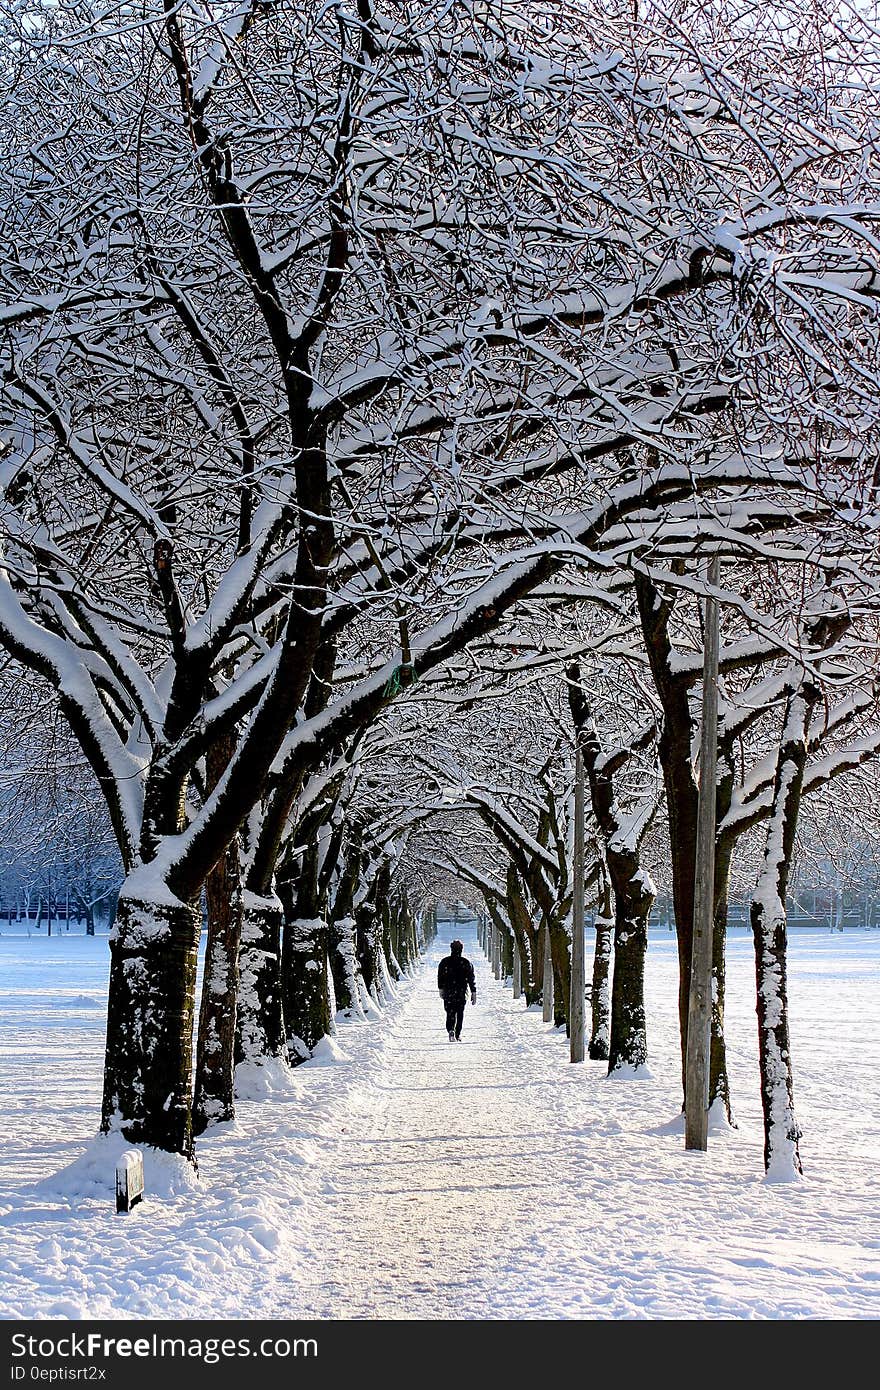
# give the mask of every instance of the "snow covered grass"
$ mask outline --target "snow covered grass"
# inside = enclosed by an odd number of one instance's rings
[[[166,1156],[146,1154],[146,1200],[126,1217],[114,1215],[113,1176],[119,1136],[96,1140],[108,954],[101,938],[0,939],[0,1051],[4,1120],[0,1132],[0,1315],[7,1317],[683,1317],[872,1317],[880,1313],[880,1218],[872,1187],[880,1155],[877,1079],[880,1068],[880,933],[794,935],[791,946],[791,1000],[796,1109],[803,1129],[804,1180],[782,1186],[764,1182],[751,940],[743,931],[730,937],[728,1026],[736,1132],[712,1124],[708,1155],[685,1155],[679,1113],[674,939],[664,931],[651,937],[647,972],[650,1079],[607,1080],[602,1064],[569,1065],[565,1040],[493,981],[470,930],[457,928],[478,973],[479,1005],[467,1009],[462,1045],[447,1043],[434,977],[441,941],[377,1022],[341,1022],[332,1046],[287,1078],[274,1078],[266,1096],[241,1102],[238,1119],[201,1141],[198,1182]]]

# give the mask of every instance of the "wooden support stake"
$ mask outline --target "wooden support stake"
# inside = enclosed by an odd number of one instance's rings
[[[548,925],[546,923],[543,930],[544,942],[543,969],[543,1000],[542,1017],[544,1022],[552,1022],[554,1015],[554,982],[551,945]]]
[[[692,957],[689,990],[688,1023],[685,1074],[686,1150],[707,1150],[711,1008],[717,752],[719,629],[718,603],[712,595],[707,595],[705,606],[705,626],[700,763]],[[720,578],[720,559],[716,556],[710,562],[707,575],[710,588],[717,589]]]
[[[143,1155],[139,1150],[128,1150],[121,1154],[116,1166],[116,1213],[129,1212],[134,1205],[143,1199],[144,1187]]]
[[[585,872],[584,825],[584,770],[582,750],[578,742],[575,759],[574,837],[570,1013],[570,1062],[583,1063],[585,1055],[585,954],[584,931],[584,876]]]
[[[513,995],[514,999],[520,999],[522,992],[522,979],[521,958],[518,944],[515,941],[513,949]]]

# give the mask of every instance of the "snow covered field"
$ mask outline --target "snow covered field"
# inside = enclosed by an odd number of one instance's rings
[[[93,1140],[98,1115],[108,954],[102,938],[0,939],[0,1086],[0,1314],[5,1317],[607,1318],[650,1317],[865,1318],[880,1315],[880,1217],[875,1178],[880,1158],[880,933],[794,935],[791,946],[791,1002],[796,1096],[806,1176],[798,1185],[763,1182],[751,947],[744,932],[729,939],[729,1038],[737,1131],[711,1134],[709,1155],[684,1155],[678,1105],[674,944],[665,931],[652,937],[647,959],[651,1081],[607,1082],[602,1064],[569,1065],[566,1042],[492,980],[471,928],[458,929],[477,968],[479,1003],[467,1012],[462,1046],[447,1043],[434,981],[443,938],[377,1025],[340,1024],[341,1061],[328,1049],[266,1100],[244,1102],[236,1123],[202,1142],[197,1185],[171,1161],[147,1163],[148,1200],[128,1217],[115,1217],[111,1187],[118,1140]]]

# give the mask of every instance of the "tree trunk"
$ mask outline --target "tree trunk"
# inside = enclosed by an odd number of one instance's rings
[[[270,1059],[284,1063],[287,1056],[281,982],[281,936],[283,913],[281,901],[275,896],[262,897],[246,890],[242,893],[242,908],[238,967],[239,979],[236,1027],[236,1064],[264,1065]]]
[[[504,981],[513,978],[514,964],[513,958],[514,950],[514,945],[513,938],[510,932],[506,932],[502,935],[501,944],[501,976]]]
[[[329,959],[331,968],[337,1009],[347,1017],[365,1018],[360,996],[359,979],[360,970],[357,952],[356,924],[353,916],[347,916],[331,923],[329,929]]]
[[[571,981],[571,938],[565,923],[551,918],[550,931],[551,952],[553,975],[553,1019],[555,1027],[564,1027],[568,1036]]]
[[[506,879],[506,902],[508,919],[519,948],[521,969],[521,980],[527,1008],[542,1001],[543,986],[543,941],[540,931],[534,929],[525,901],[519,876],[514,864],[509,861]],[[495,912],[489,904],[494,920]]]
[[[193,1159],[193,1135],[191,1110],[192,1046],[198,943],[202,918],[198,905],[179,902],[151,902],[121,894],[111,941],[111,963],[101,1129],[106,1132],[119,1128],[127,1139]]]
[[[390,926],[389,896],[391,876],[390,862],[383,858],[376,873],[371,896],[374,910],[372,931],[374,964],[374,983],[377,1001],[381,1003],[394,992],[394,983],[400,979],[400,966],[394,955]]]
[[[614,927],[611,886],[606,873],[602,875],[599,905],[595,919],[595,949],[594,953],[591,994],[591,1035],[588,1048],[588,1057],[594,1060],[608,1060],[610,1041],[610,968]]]
[[[797,1178],[803,1172],[799,1149],[800,1128],[795,1117],[788,1017],[787,974],[786,893],[802,791],[807,752],[806,734],[819,691],[807,682],[788,699],[784,728],[777,763],[763,868],[751,902],[750,914],[755,950],[759,1057],[765,1141],[764,1160],[767,1177],[779,1181]]]
[[[666,797],[671,855],[673,898],[679,965],[678,997],[682,1085],[684,1093],[693,928],[697,827],[698,791],[691,758],[692,722],[686,682],[673,672],[668,625],[674,604],[663,598],[648,577],[636,575],[636,590],[644,639],[655,686],[663,708],[663,726],[658,748]]]
[[[284,922],[282,976],[284,984],[284,1009],[290,1060],[295,1065],[311,1056],[315,1046],[331,1032],[330,1000],[328,987],[327,936],[326,924],[319,918],[295,918]]]
[[[328,957],[333,980],[336,1008],[348,1017],[365,1018],[362,996],[363,981],[358,960],[357,931],[355,917],[357,892],[364,861],[360,828],[356,825],[346,854],[344,866],[333,899],[332,911],[328,926]]]
[[[356,940],[356,949],[357,959],[366,990],[371,998],[379,1003],[379,967],[377,957],[377,927],[374,908],[371,902],[366,901],[357,908],[355,914]]]
[[[763,900],[752,900],[750,914],[755,947],[761,1093],[764,1124],[764,1165],[769,1177],[783,1181],[798,1176],[803,1172],[799,1149],[800,1128],[795,1117],[788,1017],[785,913],[771,909]]]
[[[614,953],[608,1074],[631,1072],[646,1066],[648,1057],[644,1000],[644,972],[648,938],[648,918],[655,895],[653,884],[644,872],[634,866],[628,871],[625,863],[614,864],[614,859],[629,860],[630,856],[609,855],[615,901]]]
[[[207,911],[207,937],[196,1055],[196,1072],[193,1118],[196,1136],[213,1124],[231,1121],[234,1117],[234,1080],[237,1003],[242,912],[242,892],[239,836],[235,836],[225,852],[207,877],[205,888]],[[234,751],[235,739],[231,736],[213,745],[207,756],[207,785],[209,792],[217,784]]]
[[[208,928],[198,1032],[193,1122],[196,1136],[212,1125],[234,1119],[234,1080],[239,958],[242,918],[239,843],[237,836],[208,877],[206,884]]]
[[[730,874],[733,845],[724,835],[716,838],[713,912],[714,910],[712,974],[712,996],[710,1030],[709,1081],[709,1110],[722,1108],[729,1126],[735,1127],[731,1103],[724,1031],[724,1017],[726,993],[726,938]],[[724,818],[719,810],[716,818],[719,822]],[[719,783],[718,794],[720,798],[722,788]]]
[[[622,833],[620,812],[614,784],[580,680],[580,669],[575,662],[567,670],[569,704],[583,755],[593,813],[603,841],[605,862],[614,902],[614,961],[611,996],[608,1075],[636,1071],[647,1064],[647,1044],[644,999],[644,968],[648,936],[648,919],[657,891],[640,864],[639,840],[632,832]],[[607,910],[607,889],[602,905]]]

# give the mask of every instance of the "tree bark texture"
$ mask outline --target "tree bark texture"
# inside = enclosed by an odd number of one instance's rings
[[[110,945],[111,961],[101,1130],[121,1129],[127,1139],[193,1159],[192,1095],[192,1049],[198,945],[202,918],[197,904],[149,902],[122,892]]]
[[[611,1013],[610,1006],[610,973],[614,928],[611,887],[608,875],[604,872],[601,883],[599,903],[595,919],[595,940],[591,992],[591,1033],[588,1048],[589,1059],[607,1061],[609,1057]]]
[[[193,1117],[194,1130],[197,1135],[212,1125],[234,1119],[234,1069],[242,908],[238,836],[235,838],[206,881],[208,929],[199,1020]]]
[[[239,957],[239,986],[236,1031],[236,1063],[262,1064],[269,1059],[285,1060],[287,1056],[281,980],[281,938],[283,907],[278,897],[260,897],[245,890],[243,894]]]
[[[565,922],[552,917],[549,922],[549,931],[553,978],[553,1022],[556,1027],[564,1027],[568,1035],[571,985],[571,938]]]
[[[648,918],[655,895],[652,883],[637,867],[637,862],[630,873],[620,864],[616,864],[613,876],[615,892],[614,957],[612,980],[608,1075],[646,1066],[648,1057],[644,992],[644,973],[648,939]]]
[[[208,876],[205,887],[208,926],[198,1031],[193,1116],[194,1132],[198,1135],[213,1124],[231,1121],[234,1117],[234,1077],[240,935],[242,917],[240,840],[237,834]],[[234,736],[230,736],[213,745],[206,758],[206,783],[208,792],[217,784],[235,748]]]
[[[319,1041],[331,1032],[330,1003],[327,968],[327,927],[321,918],[294,918],[283,923],[282,974],[284,993],[284,1011],[290,1060],[294,1065],[308,1058]]]
[[[360,970],[357,952],[356,922],[354,916],[346,916],[331,923],[328,932],[330,962],[337,1010],[346,1016],[363,1019],[365,1015],[361,1001],[359,983]]]
[[[807,730],[819,693],[815,686],[806,683],[788,699],[783,734],[778,756],[763,868],[749,909],[755,949],[757,1008],[762,1107],[764,1122],[764,1163],[768,1177],[783,1181],[799,1176],[803,1171],[799,1149],[800,1129],[795,1116],[788,1010],[787,965],[786,896],[807,755]]]

